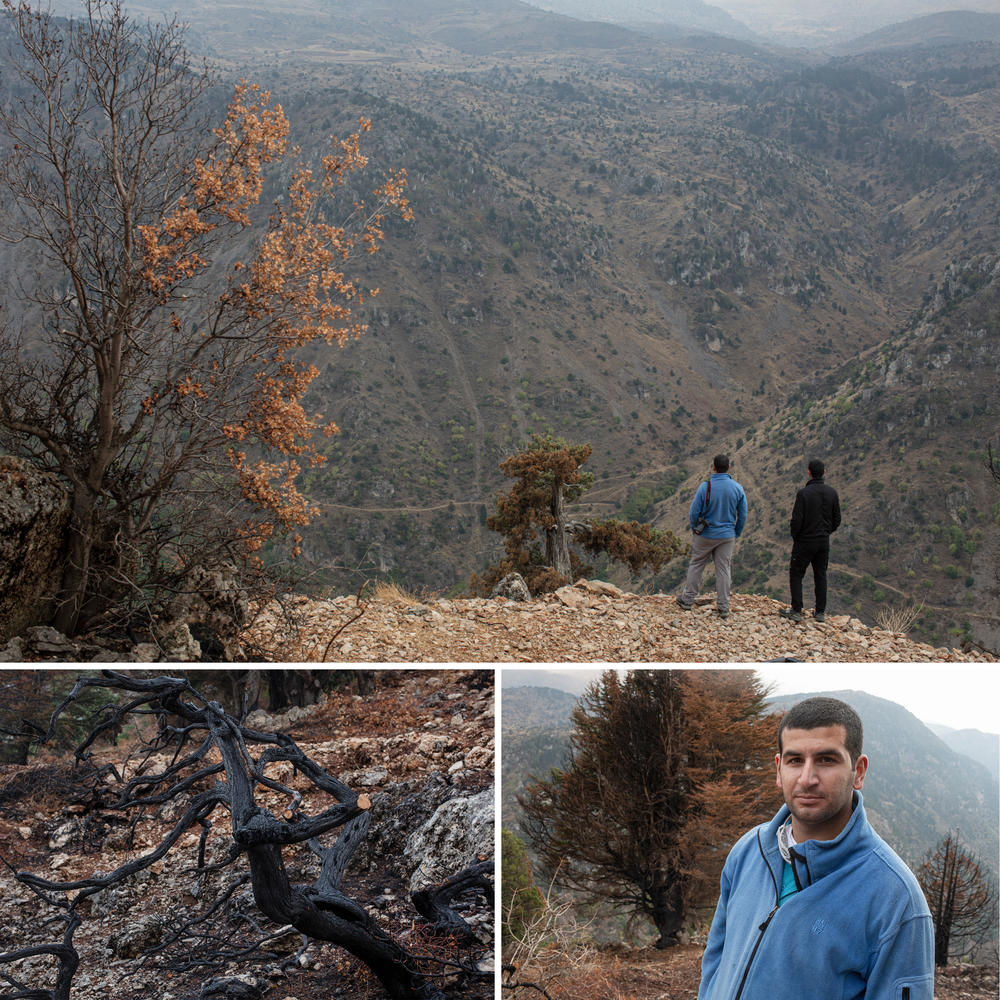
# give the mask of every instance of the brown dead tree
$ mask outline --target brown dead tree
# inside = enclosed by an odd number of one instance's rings
[[[161,808],[184,811],[152,848],[108,873],[60,883],[28,872],[16,873],[19,881],[61,913],[66,926],[61,943],[28,947],[0,955],[0,979],[14,987],[14,992],[0,993],[0,1000],[68,1000],[79,957],[71,941],[86,909],[80,905],[97,893],[120,884],[167,856],[185,832],[201,827],[194,877],[223,868],[236,868],[237,876],[197,919],[177,919],[171,942],[184,942],[190,956],[198,924],[211,925],[237,889],[249,883],[256,908],[279,926],[290,925],[306,937],[340,946],[367,965],[393,1000],[444,1000],[445,994],[434,980],[446,974],[462,976],[466,982],[492,975],[478,970],[483,948],[476,942],[447,963],[414,955],[383,931],[364,907],[341,888],[345,869],[371,826],[370,800],[336,779],[303,752],[287,734],[252,730],[199,693],[185,678],[142,677],[105,670],[100,676],[82,677],[54,713],[49,730],[50,737],[61,713],[88,689],[104,686],[122,694],[74,752],[79,766],[90,766],[93,795],[106,809],[130,818],[133,828]],[[477,890],[492,900],[492,861],[486,861],[444,882],[439,888],[415,894],[414,905],[446,940],[474,940],[469,928],[449,905],[457,894]],[[173,719],[178,724],[159,728],[144,748],[140,762],[123,777],[112,766],[93,767],[92,747],[104,731],[142,714]],[[306,815],[301,793],[266,774],[270,765],[287,762],[316,789],[327,794],[334,803],[316,815]],[[54,987],[26,986],[4,971],[12,962],[48,953],[60,961]],[[320,860],[320,873],[310,885],[296,882],[286,864],[286,850],[305,844]],[[209,864],[206,849],[215,815],[227,813],[231,831],[225,859]],[[177,967],[214,966],[253,949],[257,944],[210,958],[195,956]],[[256,801],[264,789],[287,796],[287,807],[276,814]],[[339,828],[339,836],[329,844],[320,839]]]

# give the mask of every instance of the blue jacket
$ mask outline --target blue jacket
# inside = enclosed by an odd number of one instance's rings
[[[806,841],[793,847],[793,867],[800,889],[777,908],[784,864],[777,843],[777,828],[790,816],[786,805],[772,821],[746,833],[731,850],[721,877],[721,894],[704,955],[699,1000],[933,1000],[934,932],[928,906],[913,874],[871,827],[866,818],[860,793],[855,792],[855,807],[847,826],[834,841]]]
[[[747,502],[743,488],[727,473],[712,473],[711,478],[711,498],[706,507],[707,483],[701,483],[689,510],[689,520],[692,530],[700,517],[704,515],[709,523],[701,537],[708,539],[723,539],[741,536],[747,517]]]

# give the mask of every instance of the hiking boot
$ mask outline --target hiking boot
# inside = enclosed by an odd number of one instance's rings
[[[794,623],[800,623],[803,617],[802,612],[790,608],[786,609],[782,608],[779,612],[780,616],[789,620]]]
[[[825,622],[825,612],[814,612],[814,618],[816,622]]]
[[[728,609],[724,610],[722,609],[718,609],[718,616],[722,619],[728,619],[730,612]]]
[[[691,611],[692,605],[684,602],[678,595],[675,599],[678,606],[684,611]]]

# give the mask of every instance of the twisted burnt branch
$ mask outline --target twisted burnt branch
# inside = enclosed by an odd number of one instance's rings
[[[227,887],[199,918],[175,920],[165,942],[145,953],[147,958],[178,946],[188,954],[173,960],[173,967],[218,966],[246,952],[233,935],[220,931],[211,920],[230,904],[237,887],[249,881],[258,911],[281,927],[292,927],[305,938],[330,942],[350,952],[370,968],[393,1000],[445,1000],[435,977],[420,970],[423,961],[388,935],[361,904],[342,891],[342,882],[351,857],[371,829],[370,802],[309,758],[287,734],[256,731],[228,714],[222,706],[201,696],[185,678],[143,677],[106,670],[99,676],[81,677],[54,714],[48,731],[51,738],[60,714],[90,687],[102,687],[133,695],[123,705],[106,705],[107,714],[75,750],[77,764],[94,765],[94,740],[135,714],[178,719],[178,726],[160,725],[156,737],[146,744],[137,767],[113,773],[117,788],[108,809],[133,816],[132,829],[153,810],[186,801],[186,809],[152,850],[106,873],[63,883],[22,871],[17,877],[52,905],[66,908],[70,927],[62,944],[37,947],[61,958],[59,992],[34,990],[3,975],[18,992],[0,996],[0,1000],[66,1000],[77,961],[71,947],[72,933],[83,919],[76,908],[86,897],[121,883],[166,857],[188,830],[200,826],[196,865],[188,870],[199,877],[232,865],[245,856],[249,871]],[[471,890],[493,893],[486,876],[493,862],[485,862],[432,889],[414,895],[414,904],[437,928],[462,937],[473,937],[470,927],[449,906],[458,894]],[[333,801],[325,810],[310,816],[302,809],[302,793],[266,773],[269,765],[285,764]],[[302,843],[320,858],[320,872],[312,885],[295,883],[286,868],[283,850]],[[218,811],[228,815],[231,840],[223,860],[207,863],[207,843]],[[262,790],[288,797],[288,806],[277,816],[255,798]],[[435,961],[438,966],[476,974],[470,963]],[[254,947],[265,947],[275,936],[258,927]],[[0,967],[27,956],[25,952],[0,957]],[[336,829],[340,833],[330,845],[320,839]]]
[[[470,867],[435,886],[413,892],[411,898],[417,911],[437,928],[466,937],[474,938],[475,934],[465,920],[450,907],[455,897],[470,891],[479,891],[489,899],[493,894],[493,883],[485,876],[494,872],[494,862],[489,860]]]

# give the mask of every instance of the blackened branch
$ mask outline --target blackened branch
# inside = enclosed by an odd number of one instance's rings
[[[475,935],[468,923],[450,906],[455,897],[468,891],[478,891],[491,898],[494,890],[493,882],[486,876],[494,872],[494,862],[490,860],[469,867],[436,886],[416,891],[410,895],[417,911],[437,928],[475,939]]]

